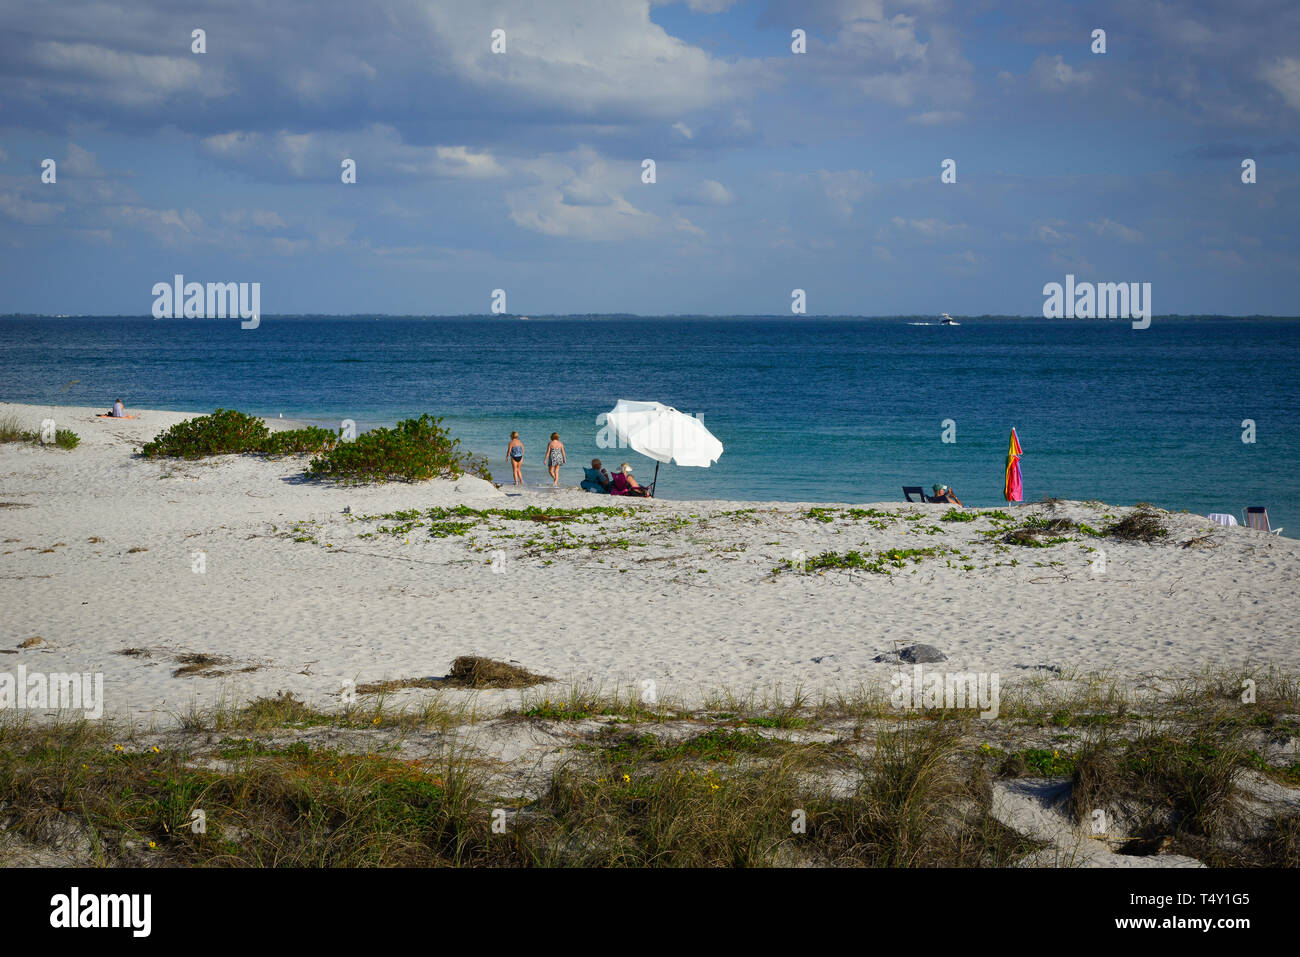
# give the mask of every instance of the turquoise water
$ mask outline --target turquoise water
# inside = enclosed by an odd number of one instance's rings
[[[255,331],[231,321],[106,318],[0,320],[0,398],[16,402],[107,405],[119,394],[131,406],[207,412],[218,406],[331,424],[351,417],[363,428],[426,412],[442,415],[470,448],[489,455],[496,479],[510,479],[504,454],[510,430],[518,430],[528,449],[525,471],[530,482],[547,482],[540,455],[552,430],[561,433],[570,455],[561,480],[576,485],[580,463],[598,455],[607,465],[629,460],[647,480],[655,465],[634,453],[597,447],[598,417],[620,398],[657,400],[699,416],[727,448],[720,462],[709,469],[661,468],[660,496],[854,502],[901,500],[901,486],[947,483],[970,505],[999,506],[1009,429],[1015,425],[1023,446],[1024,495],[1154,504],[1201,513],[1264,505],[1289,535],[1300,531],[1296,384],[1300,370],[1300,322],[1270,319],[1157,319],[1144,331],[1118,321],[964,319],[957,329],[899,319],[692,318],[548,319],[264,319]],[[1255,420],[1256,442],[1242,443],[1243,419]],[[956,442],[941,441],[947,419],[955,422]]]

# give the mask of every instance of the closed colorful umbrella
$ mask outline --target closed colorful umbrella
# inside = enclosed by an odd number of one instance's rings
[[[1011,432],[1009,450],[1006,465],[1004,497],[1008,502],[1018,502],[1023,500],[1023,489],[1020,459],[1023,453],[1014,427]]]

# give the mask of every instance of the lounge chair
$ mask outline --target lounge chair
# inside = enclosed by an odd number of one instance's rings
[[[1281,534],[1282,528],[1271,528],[1266,507],[1258,506],[1252,506],[1245,509],[1243,513],[1243,524],[1250,528],[1274,534]]]
[[[917,486],[903,486],[903,490],[906,502],[914,502],[912,495],[919,495],[919,502],[924,503],[929,502],[930,498],[925,493],[923,487]]]
[[[621,472],[614,472],[609,493],[616,496],[647,497],[653,497],[655,483],[652,482],[649,486],[640,486],[636,493],[632,490],[626,476]]]

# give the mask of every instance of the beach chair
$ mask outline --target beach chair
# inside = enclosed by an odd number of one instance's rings
[[[1243,513],[1243,524],[1250,528],[1274,534],[1281,534],[1282,528],[1271,528],[1266,507],[1258,506],[1252,506],[1245,509]]]
[[[923,503],[929,502],[929,498],[925,493],[923,487],[917,486],[903,486],[903,491],[906,502],[915,502],[911,495],[916,495],[919,497],[916,501]]]

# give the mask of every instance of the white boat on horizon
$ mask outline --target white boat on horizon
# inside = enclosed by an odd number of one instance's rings
[[[958,326],[961,324],[956,321],[947,313],[942,313],[942,318],[939,324],[945,326]]]

